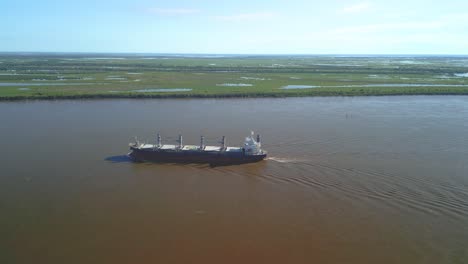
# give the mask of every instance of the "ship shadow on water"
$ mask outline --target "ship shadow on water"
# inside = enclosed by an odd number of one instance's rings
[[[114,155],[116,156],[111,156],[104,159],[107,161],[113,163],[129,163],[133,162],[131,158],[126,155]]]

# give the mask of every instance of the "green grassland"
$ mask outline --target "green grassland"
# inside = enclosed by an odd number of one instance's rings
[[[46,54],[34,53],[28,54],[0,53],[0,100],[96,98],[158,98],[191,97],[275,97],[298,96],[355,96],[378,95],[414,95],[450,94],[468,95],[468,57],[458,56],[447,57],[437,56],[353,56],[199,56],[108,54]],[[283,89],[289,85],[298,85],[304,89]]]

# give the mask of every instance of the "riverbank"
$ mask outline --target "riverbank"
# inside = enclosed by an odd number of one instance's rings
[[[401,87],[397,89],[383,89],[379,88],[369,89],[350,89],[344,90],[335,89],[294,92],[284,92],[232,93],[163,93],[165,94],[157,93],[119,93],[105,94],[99,93],[77,94],[46,94],[18,95],[0,96],[0,101],[40,100],[61,100],[84,99],[145,99],[149,98],[166,99],[189,98],[270,98],[293,97],[316,97],[339,96],[394,96],[417,95],[468,95],[468,88],[452,88],[448,89],[443,87],[437,88],[435,87],[430,89]]]

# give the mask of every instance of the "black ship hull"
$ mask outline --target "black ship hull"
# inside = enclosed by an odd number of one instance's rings
[[[131,152],[127,155],[133,160],[139,162],[144,161],[166,163],[208,163],[214,165],[221,165],[240,164],[256,162],[263,160],[267,155],[266,153],[251,155],[247,155],[242,152],[236,152],[232,153],[221,151],[196,151],[198,150],[190,151],[167,151],[148,149],[143,149],[131,147]]]

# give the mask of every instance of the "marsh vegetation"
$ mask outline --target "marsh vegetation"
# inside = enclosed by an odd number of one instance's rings
[[[32,53],[28,54],[2,53],[0,57],[0,100],[31,99],[77,98],[202,97],[275,97],[298,96],[332,96],[446,94],[468,94],[468,57],[458,56],[445,57],[439,56],[303,56],[232,56],[117,54],[52,54]]]

